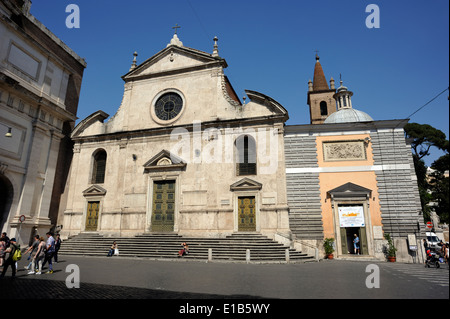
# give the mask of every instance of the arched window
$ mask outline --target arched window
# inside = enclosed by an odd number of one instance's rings
[[[237,176],[250,175],[256,175],[257,173],[256,148],[256,144],[254,139],[251,136],[245,135],[236,139],[236,162],[237,160],[236,168],[236,172]]]
[[[103,184],[105,179],[106,164],[107,156],[106,151],[104,150],[99,150],[94,153],[93,158],[94,156],[92,175],[92,184]]]
[[[328,115],[327,103],[325,101],[321,101],[323,102],[320,102],[320,108],[321,116],[325,116]]]

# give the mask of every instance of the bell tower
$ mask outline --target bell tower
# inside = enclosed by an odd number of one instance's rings
[[[320,59],[316,52],[316,62],[314,72],[314,77],[313,81],[309,80],[308,85],[308,103],[310,110],[310,118],[311,124],[323,124],[327,117],[336,111],[336,101],[333,96],[336,92],[333,78],[330,79],[330,85],[329,87],[326,79],[321,65],[319,61]]]

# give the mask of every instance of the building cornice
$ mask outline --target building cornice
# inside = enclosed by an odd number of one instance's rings
[[[322,133],[333,132],[345,132],[367,130],[375,131],[379,130],[388,129],[388,130],[403,129],[405,125],[409,122],[409,119],[404,119],[400,120],[385,120],[366,122],[344,123],[317,124],[295,125],[287,125],[285,128],[285,135],[294,134],[303,134],[307,133],[310,135],[314,135]]]

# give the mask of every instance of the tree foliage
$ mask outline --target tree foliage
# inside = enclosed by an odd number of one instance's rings
[[[449,184],[448,171],[450,166],[449,149],[449,142],[446,138],[445,133],[427,124],[410,123],[404,126],[406,137],[413,140],[411,144],[415,168],[422,207],[425,222],[430,219],[431,205],[443,223],[449,223]],[[430,177],[427,174],[427,168],[423,159],[426,156],[430,155],[430,148],[435,147],[447,153],[438,159],[431,165],[433,172]]]
[[[432,199],[435,204],[435,210],[437,214],[440,218],[442,223],[443,222],[449,223],[449,213],[450,207],[449,198],[450,194],[449,183],[449,179],[448,174],[450,166],[450,161],[449,154],[447,153],[434,162],[431,167],[435,171],[431,174],[430,185],[430,190],[432,197]]]

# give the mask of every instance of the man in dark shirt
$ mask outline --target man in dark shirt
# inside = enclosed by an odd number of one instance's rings
[[[16,263],[13,259],[14,254],[17,249],[20,249],[17,244],[15,238],[11,238],[13,239],[10,239],[10,247],[5,250],[6,253],[9,253],[9,257],[7,258],[5,262],[3,271],[0,276],[0,279],[4,277],[9,266],[11,266],[12,270],[12,278],[15,278],[16,272]]]

